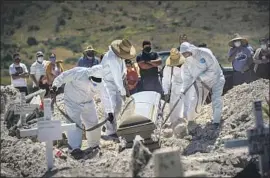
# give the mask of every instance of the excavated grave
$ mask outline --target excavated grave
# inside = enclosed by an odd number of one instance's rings
[[[224,103],[222,120],[223,120],[222,128],[219,130],[214,129],[209,123],[212,111],[211,104],[203,106],[200,116],[195,119],[195,123],[190,126],[190,134],[182,139],[177,139],[170,133],[170,129],[165,129],[161,135],[162,147],[179,147],[182,162],[185,171],[191,171],[202,170],[208,173],[209,176],[227,176],[231,177],[235,175],[245,167],[250,158],[246,148],[240,149],[224,149],[224,141],[228,139],[246,138],[246,131],[255,126],[255,121],[252,108],[252,102],[256,100],[262,100],[265,105],[265,96],[269,96],[269,81],[261,79],[249,84],[243,84],[232,89],[223,97]],[[18,139],[17,137],[8,135],[8,129],[4,118],[4,114],[10,101],[16,96],[17,91],[13,88],[9,86],[5,87],[1,86],[1,176],[36,177],[46,176],[58,177],[62,176],[69,177],[74,176],[97,177],[101,176],[120,177],[132,176],[130,166],[132,149],[128,149],[118,154],[118,145],[110,141],[101,141],[101,154],[96,155],[94,158],[86,160],[74,160],[68,154],[66,159],[55,158],[55,167],[51,172],[46,172],[45,144],[37,142],[35,139],[24,138]],[[150,162],[140,174],[140,176],[149,177],[153,177],[153,160],[150,158]],[[99,119],[103,119],[103,107],[97,96],[95,96]],[[57,97],[58,104],[63,108],[63,94]],[[54,117],[58,119],[63,119],[59,112],[54,107]],[[266,125],[269,125],[269,119],[264,115]],[[167,105],[164,112],[165,116],[169,113]],[[67,149],[65,145],[60,148],[64,151]],[[30,124],[30,128],[37,124]],[[84,139],[83,144],[86,144]]]

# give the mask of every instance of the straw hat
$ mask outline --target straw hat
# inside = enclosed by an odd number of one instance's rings
[[[172,48],[170,52],[170,56],[166,59],[166,65],[171,66],[175,66],[182,65],[185,61],[185,60],[184,56],[181,55],[177,48]]]
[[[95,51],[95,50],[92,45],[91,45],[87,46],[87,48],[83,51],[86,52],[91,51]]]
[[[237,33],[235,35],[234,33],[234,38],[233,39],[229,41],[228,45],[232,47],[234,46],[233,42],[234,44],[234,41],[239,40],[241,40],[241,43],[244,45],[248,44],[248,40],[246,38],[242,37]]]
[[[123,59],[131,59],[135,57],[136,55],[136,51],[135,47],[131,44],[129,40],[125,39],[121,40],[115,40],[111,43],[111,47],[114,53],[119,57]]]

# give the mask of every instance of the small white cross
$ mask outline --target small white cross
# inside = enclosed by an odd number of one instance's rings
[[[37,123],[38,127],[37,128],[25,129],[21,129],[20,131],[20,135],[21,137],[34,136],[38,135],[38,140],[41,142],[45,142],[46,144],[46,152],[47,168],[49,169],[53,168],[53,141],[62,139],[62,132],[63,132],[76,129],[76,125],[75,123],[69,124],[61,124],[61,120],[51,120],[52,118],[51,103],[51,99],[47,98],[49,99],[44,99],[44,117],[39,119]]]

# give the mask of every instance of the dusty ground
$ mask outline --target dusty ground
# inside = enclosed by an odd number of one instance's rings
[[[195,120],[195,124],[190,129],[190,135],[181,140],[170,136],[168,128],[162,134],[162,147],[179,147],[185,171],[196,170],[202,170],[208,173],[208,177],[213,176],[231,177],[244,168],[250,158],[247,153],[247,149],[239,149],[235,150],[229,149],[224,149],[224,140],[229,139],[246,138],[246,130],[254,126],[254,118],[252,110],[252,101],[257,100],[263,100],[265,104],[264,97],[269,95],[269,80],[259,80],[250,84],[246,84],[236,87],[231,90],[224,96],[223,121],[223,127],[219,130],[215,130],[209,124],[211,113],[211,105],[204,106],[200,116]],[[3,114],[1,114],[1,176],[37,177],[46,176],[61,177],[59,176],[101,177],[107,176],[111,177],[115,176],[124,177],[131,176],[130,166],[131,158],[131,149],[118,153],[118,145],[115,143],[102,141],[101,145],[102,149],[100,154],[91,159],[78,161],[73,159],[68,156],[66,160],[55,157],[55,168],[50,172],[46,172],[45,147],[44,143],[35,142],[35,139],[23,138],[19,139],[8,135],[8,130],[3,120]],[[153,176],[153,162],[151,158],[149,163],[140,175],[145,177],[148,176]],[[1,87],[1,93],[8,95],[6,102],[10,102],[10,97],[15,91],[9,87]],[[98,102],[99,117],[102,115],[100,102]],[[5,110],[3,102],[1,104],[3,111]],[[165,116],[168,112],[168,108],[165,108]],[[55,112],[55,117],[59,117],[59,113]],[[270,122],[266,117],[265,124]],[[58,97],[60,104],[62,95]],[[1,98],[1,103],[5,100]],[[30,127],[35,126],[33,123]]]

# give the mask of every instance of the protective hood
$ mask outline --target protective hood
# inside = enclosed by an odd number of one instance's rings
[[[88,69],[88,76],[91,77],[89,76],[93,77],[98,78],[103,78],[103,69],[102,65],[96,65]]]
[[[191,44],[187,42],[183,42],[180,46],[180,53],[182,54],[186,52],[193,52],[191,51],[197,48],[197,47],[192,44]]]

